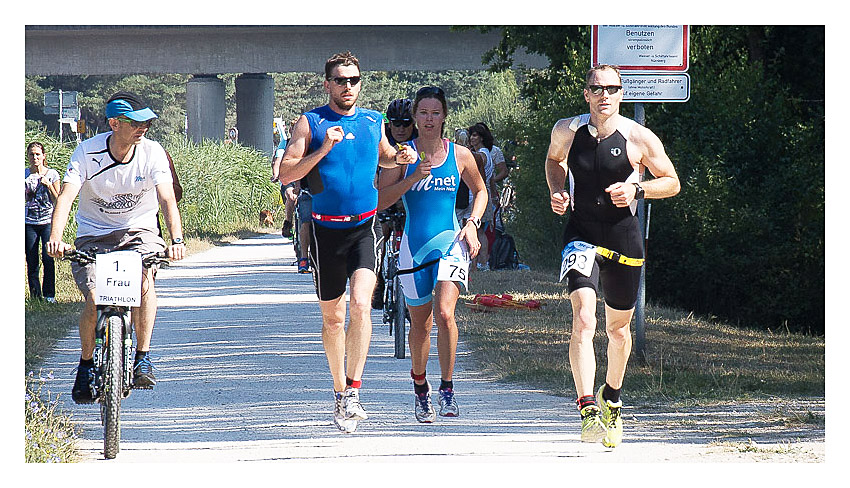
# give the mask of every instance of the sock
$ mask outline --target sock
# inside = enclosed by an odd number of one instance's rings
[[[449,380],[450,381],[443,380],[441,377],[441,383],[439,389],[442,390],[452,390],[453,388],[453,381]]]
[[[142,351],[136,350],[135,357],[135,362],[137,362],[142,359],[144,358],[148,355],[149,351]]]
[[[620,395],[621,389],[615,389],[611,387],[606,383],[603,389],[602,396],[603,399],[608,400],[613,403],[616,403],[620,401]]]
[[[353,388],[357,388],[357,389],[361,388],[362,382],[362,380],[356,380],[356,381],[351,378],[346,377],[346,385]]]
[[[581,410],[586,407],[590,405],[596,405],[595,399],[593,395],[586,395],[578,398],[576,402],[579,410]]]
[[[427,394],[428,390],[428,384],[427,382],[421,385],[419,385],[414,383],[414,390],[415,394],[420,395],[422,395]]]
[[[92,358],[85,360],[81,358],[80,361],[79,366],[82,367],[93,367],[94,363],[93,358]]]

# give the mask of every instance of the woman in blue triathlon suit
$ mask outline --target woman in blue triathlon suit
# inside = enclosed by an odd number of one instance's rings
[[[459,282],[438,281],[438,259],[447,254],[456,242],[464,243],[473,259],[481,248],[476,234],[487,205],[487,190],[471,152],[466,148],[450,142],[442,137],[447,111],[445,95],[441,88],[429,86],[418,90],[413,105],[413,117],[419,136],[410,142],[419,155],[415,164],[381,171],[378,209],[386,208],[402,198],[407,216],[399,258],[399,268],[402,272],[401,281],[410,316],[409,344],[412,362],[411,376],[414,380],[415,402],[415,417],[421,422],[432,422],[436,417],[430,398],[430,385],[426,378],[426,367],[429,355],[432,324],[435,318],[438,329],[437,343],[441,371],[440,400],[440,416],[457,417],[459,412],[453,393],[452,379],[458,334],[454,313],[460,290]],[[456,194],[462,179],[472,191],[474,199],[471,217],[460,226],[455,215]]]

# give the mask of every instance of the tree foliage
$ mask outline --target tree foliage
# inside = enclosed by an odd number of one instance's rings
[[[688,103],[646,104],[647,125],[662,139],[683,184],[678,197],[652,202],[650,240],[648,245],[647,291],[649,299],[768,328],[780,328],[817,333],[824,333],[824,229],[824,30],[822,26],[692,26],[690,34],[692,95]],[[505,68],[519,47],[547,56],[551,66],[528,77],[522,95],[532,100],[525,138],[529,145],[520,148],[524,165],[518,177],[519,195],[518,239],[521,252],[547,266],[556,265],[564,219],[551,215],[543,168],[551,128],[557,119],[587,111],[580,94],[590,57],[589,27],[510,26],[502,28],[502,42],[488,54],[493,69]],[[624,103],[623,114],[630,116],[630,107]]]

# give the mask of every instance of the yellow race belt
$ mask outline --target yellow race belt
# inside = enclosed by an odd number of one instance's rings
[[[631,258],[616,252],[600,246],[596,246],[596,253],[606,258],[628,266],[633,266],[637,267],[642,266],[645,260],[642,258]]]

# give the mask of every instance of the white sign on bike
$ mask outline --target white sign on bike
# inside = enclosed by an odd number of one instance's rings
[[[592,271],[596,253],[596,247],[588,243],[581,241],[574,241],[567,244],[562,253],[562,260],[559,281],[563,280],[564,276],[571,270],[576,270],[589,277]]]
[[[95,304],[100,305],[116,305],[134,307],[140,306],[141,299],[142,259],[140,253],[133,251],[116,251],[96,255],[96,289]]]
[[[459,241],[455,240],[448,253],[441,258],[438,265],[438,272],[437,281],[451,281],[463,283],[465,289],[468,290],[468,271],[470,263],[470,259],[467,247],[465,241]]]

